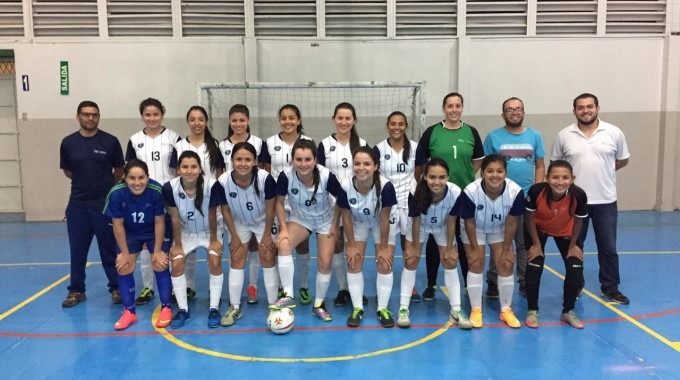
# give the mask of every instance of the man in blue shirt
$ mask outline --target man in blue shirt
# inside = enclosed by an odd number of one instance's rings
[[[532,184],[545,181],[544,149],[542,137],[538,131],[524,126],[524,105],[521,99],[513,97],[503,102],[501,115],[506,125],[489,133],[483,143],[485,155],[498,154],[505,158],[507,162],[507,177],[518,184],[523,190],[526,195]],[[526,296],[525,287],[525,274],[527,263],[527,256],[523,234],[523,215],[518,221],[517,232],[514,239],[517,259],[516,273],[518,278],[520,295]],[[487,298],[498,298],[497,273],[493,260],[490,260],[487,275]]]
[[[60,148],[60,167],[71,181],[71,192],[66,212],[71,264],[71,276],[68,295],[61,305],[65,307],[72,307],[85,300],[85,270],[88,253],[93,237],[96,236],[102,264],[108,279],[108,287],[114,304],[122,303],[117,281],[115,242],[110,218],[102,213],[107,194],[116,181],[122,177],[124,162],[122,148],[117,138],[98,129],[100,117],[98,105],[91,101],[83,101],[78,105],[76,118],[80,126],[79,130],[63,139]]]

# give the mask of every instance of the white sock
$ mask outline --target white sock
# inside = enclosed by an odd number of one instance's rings
[[[197,256],[197,251],[192,254],[187,254],[185,262],[185,271],[184,271],[186,278],[186,286],[196,291],[197,290],[196,285],[196,278]]]
[[[452,269],[445,269],[444,272],[445,284],[447,288],[449,297],[450,304],[452,309],[457,311],[460,307],[461,303],[460,282],[457,268]]]
[[[330,283],[331,277],[331,273],[323,274],[317,271],[316,282],[316,290],[315,301],[314,305],[317,307],[323,302],[327,293]]]
[[[400,307],[409,307],[412,293],[416,280],[416,270],[409,270],[404,268],[402,272],[401,280],[400,295]]]
[[[377,273],[376,285],[378,310],[379,309],[388,307],[389,300],[391,293],[393,285],[393,272],[386,274]]]
[[[278,256],[278,268],[281,284],[286,295],[292,297],[294,296],[293,285],[295,268],[292,256]]]
[[[345,263],[344,254],[342,253],[334,253],[332,259],[331,265],[332,269],[335,274],[338,285],[339,290],[348,290],[347,272]]]
[[[364,281],[364,277],[362,272],[357,273],[347,273],[347,278],[348,288],[350,295],[352,301],[353,307],[358,307],[363,308],[363,299]]]
[[[146,249],[144,249],[139,253],[140,261],[140,269],[142,280],[143,286],[152,290],[154,289],[155,277],[154,272],[152,268],[152,261],[150,252]]]
[[[310,254],[301,254],[297,253],[297,266],[299,274],[298,275],[298,279],[300,288],[309,288],[309,281],[310,263],[311,257],[310,259]]]
[[[275,267],[270,268],[263,268],[263,277],[266,294],[269,305],[277,299],[278,291],[278,273]]]
[[[234,306],[237,310],[240,308],[241,299],[241,295],[243,288],[245,272],[243,269],[238,269],[230,268],[228,281],[229,295],[230,299],[229,300],[230,304]]]
[[[181,276],[171,278],[172,283],[175,296],[177,303],[179,309],[183,309],[188,311],[188,305],[186,287],[187,289],[187,283],[185,274],[179,275]]]
[[[511,273],[511,275],[506,277],[498,275],[499,299],[501,308],[501,311],[503,311],[511,306],[513,296],[514,288],[514,277]]]
[[[223,287],[223,281],[224,275],[222,274],[216,276],[211,274],[209,280],[210,298],[209,303],[210,301],[210,308],[218,309],[222,291]]]
[[[469,271],[467,275],[467,282],[468,294],[470,302],[472,308],[479,307],[481,308],[482,302],[482,292],[483,278],[483,274],[477,274]]]
[[[261,266],[259,255],[259,251],[250,251],[247,255],[248,265],[249,285],[253,285],[253,286],[257,287],[258,282],[259,270]]]

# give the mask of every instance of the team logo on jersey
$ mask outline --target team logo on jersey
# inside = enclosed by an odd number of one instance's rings
[[[389,154],[385,154],[384,156],[385,160],[390,160],[391,156]]]
[[[353,205],[356,204],[356,198],[351,198],[349,201],[349,203]]]
[[[330,152],[332,152],[336,150],[336,147],[335,146],[331,146],[330,148]]]
[[[292,190],[291,188],[291,192],[293,195],[297,195],[299,192],[299,190],[297,188],[293,188]]]
[[[276,146],[275,145],[274,150],[278,152],[279,151],[281,151],[281,146]]]
[[[185,194],[180,192],[178,195],[179,195],[180,199],[185,199],[186,197],[186,195]]]
[[[235,192],[230,192],[229,195],[231,198],[235,198],[237,197],[237,193]]]
[[[480,211],[484,209],[484,205],[481,205],[481,204],[477,206],[477,210],[481,210]]]
[[[140,143],[136,146],[139,148],[143,148],[144,144],[145,143]]]
[[[225,153],[226,156],[229,156],[231,154],[231,150],[226,150]]]

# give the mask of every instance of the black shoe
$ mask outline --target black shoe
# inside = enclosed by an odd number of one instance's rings
[[[620,304],[628,305],[630,302],[629,298],[624,295],[617,289],[617,290],[606,292],[603,291],[601,294],[602,297],[609,299],[614,302]]]
[[[360,325],[365,313],[364,310],[358,307],[355,307],[352,312],[347,321],[347,326],[352,327],[356,327],[360,326]]]
[[[486,297],[490,299],[495,299],[499,298],[499,292],[497,284],[492,283],[488,282],[490,283],[487,283],[487,288]]]
[[[431,301],[434,300],[435,296],[436,286],[431,286],[433,287],[427,286],[423,292],[422,296],[423,300],[427,301]]]
[[[197,298],[197,294],[196,291],[191,288],[187,288],[187,300],[193,300]]]
[[[394,321],[392,317],[392,313],[386,308],[382,308],[377,311],[377,316],[380,323],[382,327],[389,328],[393,327],[394,325]]]
[[[69,292],[66,298],[62,303],[62,307],[67,308],[73,307],[80,303],[81,302],[85,301],[86,299],[85,293],[81,292]]]
[[[114,289],[111,294],[112,302],[114,304],[122,304],[122,299],[121,294],[119,289]]]
[[[368,298],[366,296],[362,296],[362,301],[363,305],[367,305],[368,303]]]
[[[340,290],[334,300],[334,306],[339,307],[344,306],[350,298],[351,298],[348,290]]]
[[[144,287],[137,298],[136,297],[135,304],[138,305],[142,305],[146,304],[151,301],[154,297],[154,292],[152,289],[145,287],[145,289]]]

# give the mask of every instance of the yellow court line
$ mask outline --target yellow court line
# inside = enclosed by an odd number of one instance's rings
[[[680,352],[680,342],[673,342],[663,336],[650,328],[641,323],[619,309],[614,307],[611,302],[606,301],[584,288],[583,292],[593,299],[613,312],[642,330],[675,350]],[[559,278],[565,281],[565,277],[547,265],[543,267]]]

